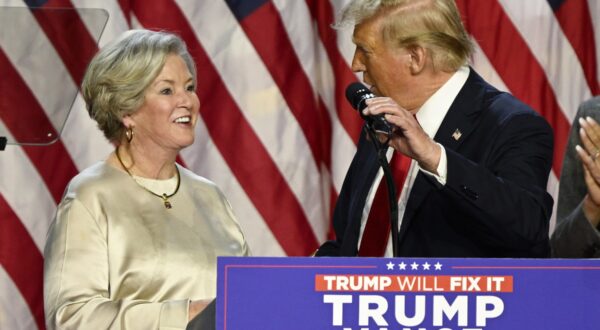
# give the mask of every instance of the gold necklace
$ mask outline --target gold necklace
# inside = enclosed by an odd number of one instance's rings
[[[165,208],[170,209],[172,208],[172,204],[170,203],[169,199],[177,193],[179,189],[180,185],[180,174],[178,169],[176,165],[175,166],[177,177],[177,185],[173,193],[168,195],[164,193],[160,195],[154,192],[147,188],[143,185],[139,183],[124,164],[120,157],[119,152],[119,147],[117,147],[115,153],[120,164],[137,185],[153,195],[158,197],[162,199],[164,204]]]

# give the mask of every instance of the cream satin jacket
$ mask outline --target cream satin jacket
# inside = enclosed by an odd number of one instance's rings
[[[173,207],[167,210],[161,199],[140,187],[124,172],[102,162],[83,171],[71,181],[57,211],[57,216],[50,229],[45,249],[44,282],[44,298],[47,326],[51,329],[184,329],[188,319],[188,305],[190,300],[216,297],[216,256],[244,256],[250,253],[230,205],[215,184],[179,166],[181,181],[179,191],[169,199]]]

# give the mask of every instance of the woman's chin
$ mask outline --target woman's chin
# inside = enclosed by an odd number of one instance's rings
[[[188,147],[194,143],[195,139],[195,137],[193,136],[191,137],[186,139],[182,139],[182,141],[180,143],[181,149]]]

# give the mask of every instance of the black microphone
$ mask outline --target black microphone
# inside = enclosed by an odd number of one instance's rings
[[[388,143],[392,137],[392,125],[387,122],[382,114],[373,116],[366,116],[362,114],[362,110],[367,107],[366,100],[376,97],[366,86],[358,82],[353,82],[346,89],[346,98],[354,109],[358,110],[361,116],[366,122],[366,131],[370,138],[377,153],[377,159],[384,173],[384,179],[387,185],[388,198],[390,210],[390,216],[391,228],[393,233],[398,233],[398,205],[396,195],[396,187],[390,167],[386,155]],[[398,257],[398,235],[392,235],[393,256]],[[379,141],[375,133],[387,134],[387,139],[385,142]]]
[[[367,107],[366,100],[376,97],[366,86],[358,82],[353,82],[346,89],[346,98],[353,108],[357,110],[363,119],[367,122],[368,126],[376,132],[391,136],[393,126],[386,121],[383,114],[372,116],[367,116],[362,113],[362,110]]]

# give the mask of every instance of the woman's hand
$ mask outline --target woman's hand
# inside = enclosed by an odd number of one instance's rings
[[[207,305],[213,300],[195,300],[190,302],[189,307],[189,313],[188,322],[190,321],[207,307]]]
[[[586,184],[587,192],[583,202],[583,212],[589,222],[596,228],[600,222],[600,133],[600,125],[590,117],[579,118],[579,123],[581,127],[579,133],[583,146],[576,146],[576,150],[583,164],[584,170],[584,179]]]

